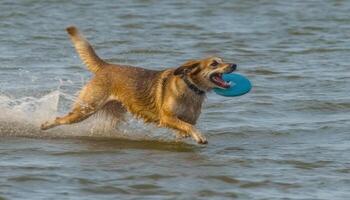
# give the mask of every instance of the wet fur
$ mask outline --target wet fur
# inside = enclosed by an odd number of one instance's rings
[[[209,91],[214,85],[210,81],[208,77],[210,72],[220,70],[223,72],[228,71],[228,64],[224,63],[220,63],[220,67],[213,69],[209,67],[213,58],[208,58],[201,60],[192,60],[185,63],[181,66],[177,68],[173,68],[160,71],[146,69],[132,66],[107,63],[98,57],[91,46],[75,27],[68,27],[67,31],[78,54],[89,70],[96,75],[84,87],[81,92],[70,113],[62,117],[58,117],[53,121],[42,124],[41,129],[45,130],[59,125],[77,123],[89,117],[98,111],[106,112],[114,117],[116,122],[122,120],[124,115],[127,111],[149,123],[156,123],[161,127],[174,128],[179,136],[186,137],[190,136],[199,143],[207,143],[206,139],[195,127],[196,122],[200,114],[205,95],[199,95],[193,92],[183,80],[185,76],[199,88],[204,91]]]

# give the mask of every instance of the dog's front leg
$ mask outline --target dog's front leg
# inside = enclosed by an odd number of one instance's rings
[[[160,122],[160,124],[161,126],[171,128],[184,133],[187,134],[191,135],[191,136],[197,143],[202,144],[207,144],[207,140],[193,125],[183,121],[174,116],[170,116],[165,114],[166,115],[162,115]]]

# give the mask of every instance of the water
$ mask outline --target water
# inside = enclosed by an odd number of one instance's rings
[[[23,1],[1,0],[0,9],[0,199],[233,199],[349,199],[350,195],[350,116],[350,65],[350,0],[288,1],[267,0],[249,1],[244,0],[226,1],[158,1],[152,0],[124,1],[99,1],[33,0]],[[91,76],[78,58],[63,28],[73,24],[80,28],[95,47],[100,56],[110,61],[157,69],[176,66],[189,59],[215,55],[239,64],[239,72],[250,78],[255,87],[248,95],[236,98],[227,98],[209,94],[197,127],[210,139],[208,146],[199,146],[190,141],[176,142],[171,131],[146,125],[132,118],[115,131],[97,131],[104,121],[93,119],[78,125],[62,127],[46,132],[41,132],[38,127],[41,122],[68,111],[76,93]]]

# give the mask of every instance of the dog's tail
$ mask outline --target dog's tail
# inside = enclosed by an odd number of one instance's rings
[[[85,64],[90,71],[94,73],[98,71],[103,68],[103,66],[107,64],[107,63],[100,58],[98,56],[95,52],[91,45],[89,43],[79,31],[76,27],[72,26],[65,28],[68,33],[73,44],[81,59]]]

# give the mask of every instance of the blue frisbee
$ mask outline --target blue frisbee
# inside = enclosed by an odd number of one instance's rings
[[[218,88],[213,88],[214,92],[220,95],[228,97],[240,96],[245,94],[249,92],[251,90],[252,86],[250,81],[245,77],[241,75],[237,74],[223,74],[223,77],[222,75],[223,80],[227,82],[231,82],[231,86],[230,87],[226,89]]]

